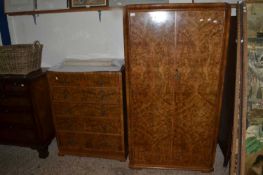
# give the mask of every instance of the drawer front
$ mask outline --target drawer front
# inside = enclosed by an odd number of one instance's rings
[[[63,149],[69,149],[85,151],[99,150],[104,151],[122,151],[123,149],[123,140],[121,136],[100,135],[96,134],[97,135],[91,134],[87,134],[71,133],[59,132],[57,133],[59,146]]]
[[[7,96],[27,96],[29,93],[29,87],[28,83],[21,81],[22,82],[18,81],[14,81],[16,82],[11,81],[7,81],[3,86],[3,90],[2,88],[3,93]]]
[[[118,89],[116,88],[91,88],[71,87],[72,88],[65,87],[53,87],[52,90],[52,101],[57,102],[75,102],[90,103],[94,103],[113,104],[119,104],[120,102],[120,93]]]
[[[121,73],[119,72],[106,72],[86,73],[61,73],[49,72],[48,75],[49,84],[52,86],[68,86],[87,87],[114,87],[119,86],[119,81],[121,77]]]
[[[69,103],[64,102],[60,103],[58,102],[54,102],[52,106],[53,108],[53,112],[55,116],[60,116],[60,115],[64,116],[75,117],[81,116],[82,117],[105,117],[109,118],[120,117],[121,115],[122,110],[121,109],[121,105],[101,104],[91,104],[85,103],[87,104],[79,103],[73,103],[67,102]]]
[[[116,119],[96,118],[73,118],[63,117],[59,117],[55,119],[55,123],[57,130],[68,131],[72,131],[87,132],[92,133],[111,134],[117,134],[121,135],[121,131],[122,125],[120,120]]]
[[[29,98],[25,97],[9,97],[11,96],[7,97],[0,98],[0,106],[1,108],[6,107],[11,107],[15,108],[17,107],[19,108],[24,107],[26,108],[31,107],[31,100]]]
[[[11,127],[4,127],[0,126],[0,142],[5,143],[9,143],[26,144],[35,143],[37,142],[37,138],[36,131],[31,129],[22,129]]]
[[[32,111],[32,109],[30,105],[28,106],[19,106],[15,105],[1,104],[0,107],[0,113],[18,113],[16,114],[25,113],[31,113]]]
[[[32,115],[29,113],[18,113],[12,112],[8,111],[10,112],[0,112],[0,126],[7,126],[19,128],[27,128],[31,129],[35,128],[34,125],[34,121]]]

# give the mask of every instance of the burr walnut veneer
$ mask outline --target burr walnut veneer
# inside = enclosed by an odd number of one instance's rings
[[[31,147],[38,150],[40,158],[46,158],[48,155],[48,146],[54,137],[54,130],[52,120],[51,111],[49,103],[48,85],[46,76],[46,72],[43,68],[41,70],[33,72],[25,76],[23,75],[1,75],[0,78],[0,144],[7,144]]]
[[[126,144],[124,135],[125,121],[123,107],[123,99],[122,70],[114,72],[49,72],[48,75],[51,96],[53,116],[60,155],[71,154],[85,156],[90,156],[122,160],[126,160],[127,153],[125,148]]]
[[[213,170],[218,133],[226,60],[230,12],[230,7],[226,4],[181,4],[173,5],[135,5],[127,6],[125,14],[125,37],[126,69],[127,101],[129,130],[129,151],[130,167],[136,168],[149,167],[178,168],[205,171]]]

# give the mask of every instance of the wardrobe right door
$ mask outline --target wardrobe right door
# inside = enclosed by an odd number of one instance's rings
[[[175,62],[174,67],[175,73],[175,111],[173,119],[173,153],[174,157],[179,157],[177,164],[183,167],[191,167],[195,169],[213,169],[219,126],[220,113],[222,97],[223,83],[226,61],[226,50],[227,26],[229,21],[226,21],[227,13],[224,8],[211,8],[213,9],[205,10],[177,11],[176,16],[175,55],[174,54]]]

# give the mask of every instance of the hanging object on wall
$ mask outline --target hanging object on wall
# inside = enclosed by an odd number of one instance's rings
[[[101,23],[101,18],[102,14],[101,10],[98,10],[99,20]]]
[[[4,1],[2,0],[0,0],[0,31],[2,40],[2,44],[5,45],[10,45],[11,43],[10,35],[9,31],[7,18],[4,12]]]
[[[34,24],[37,25],[37,17],[39,17],[39,14],[34,14],[32,15],[34,22]]]
[[[88,7],[86,8],[90,7],[103,6],[107,6],[108,4],[108,0],[70,0],[70,3],[71,7]]]

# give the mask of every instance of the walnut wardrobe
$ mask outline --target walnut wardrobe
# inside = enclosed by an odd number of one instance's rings
[[[230,18],[230,6],[226,4],[171,4],[167,5],[131,5],[126,7],[124,22],[125,26],[125,49],[127,104],[129,128],[129,151],[130,167],[137,168],[148,167],[175,168],[204,171],[212,171],[213,167],[219,127],[219,123],[227,53]]]

